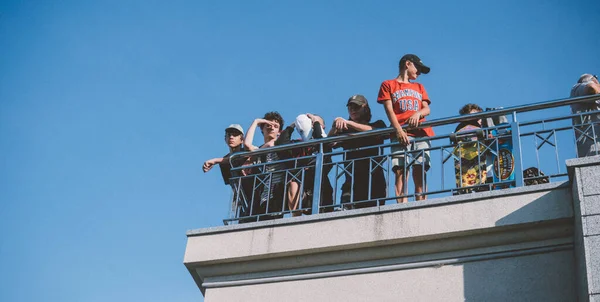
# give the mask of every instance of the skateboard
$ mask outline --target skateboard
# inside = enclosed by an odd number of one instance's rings
[[[454,163],[456,180],[456,185],[458,188],[471,187],[471,188],[462,189],[454,192],[455,195],[460,194],[469,193],[488,188],[486,187],[476,187],[479,185],[485,185],[487,176],[486,163],[485,146],[479,142],[485,140],[486,136],[484,131],[479,127],[472,125],[467,125],[456,132],[450,135],[450,141],[457,146],[453,150],[455,157]]]
[[[514,173],[514,166],[513,145],[510,128],[502,128],[504,129],[493,130],[492,133],[494,137],[498,137],[498,149],[492,160],[493,181],[494,183],[503,182],[507,182],[505,183],[493,185],[494,189],[503,189],[515,186],[514,181],[515,176]],[[496,126],[502,126],[506,124],[500,124]]]
[[[514,162],[515,162],[513,154],[513,144],[511,134],[511,128],[505,126],[509,125],[509,119],[507,115],[496,115],[498,116],[489,117],[483,120],[483,127],[488,128],[496,128],[494,129],[490,129],[492,136],[498,139],[497,151],[494,145],[492,149],[494,150],[488,164],[488,182],[498,183],[499,182],[503,182],[505,183],[492,185],[494,189],[502,189],[511,187],[515,187]],[[485,111],[492,111],[504,108],[502,107],[495,108],[486,108]]]

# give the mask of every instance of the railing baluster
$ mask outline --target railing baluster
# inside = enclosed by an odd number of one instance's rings
[[[514,166],[514,172],[516,186],[520,187],[524,186],[523,171],[522,155],[520,134],[520,130],[518,122],[516,116],[516,111],[513,114],[513,121],[511,124],[511,130],[513,146]]]
[[[323,150],[323,144],[317,145],[319,150],[315,155],[315,171],[313,193],[312,210],[312,214],[317,214],[319,213],[321,186],[323,166],[323,161],[324,157]]]
[[[555,153],[557,168],[557,172],[560,173],[561,169],[560,164],[559,150],[558,139],[558,135],[556,132],[556,130],[552,130],[553,132],[554,139],[555,145],[554,150],[555,148]]]

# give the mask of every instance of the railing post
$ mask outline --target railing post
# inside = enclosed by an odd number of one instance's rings
[[[517,119],[516,112],[513,112],[513,120],[511,124],[511,131],[513,147],[514,165],[515,186],[520,187],[524,186],[523,171],[522,155],[520,135],[520,131],[519,124]]]
[[[324,157],[323,152],[323,143],[318,145],[319,150],[315,155],[315,171],[313,191],[312,214],[318,214],[319,212],[320,201],[321,189],[322,174],[323,168],[323,161]]]

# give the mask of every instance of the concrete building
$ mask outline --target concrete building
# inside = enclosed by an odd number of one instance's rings
[[[189,231],[184,263],[208,302],[227,301],[600,301],[600,156],[567,160],[569,181],[462,195],[410,203],[245,224],[216,227]]]

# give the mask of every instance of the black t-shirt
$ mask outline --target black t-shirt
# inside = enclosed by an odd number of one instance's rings
[[[231,170],[230,157],[233,153],[229,153],[223,156],[223,161],[219,164],[222,176],[224,181],[227,186],[231,183],[229,181],[232,176]],[[233,163],[233,167],[240,167],[244,165],[244,164],[248,164],[249,159],[246,157],[241,157],[237,156],[239,157],[235,157]],[[238,152],[244,152],[245,150],[244,151],[243,149]],[[240,174],[238,170],[236,174]],[[234,175],[237,176],[241,176],[239,175]]]
[[[341,147],[345,150],[355,149],[363,147],[380,145],[384,143],[386,136],[371,136],[366,138],[354,139],[348,140],[341,143]],[[379,155],[378,148],[368,148],[370,149],[360,150],[356,151],[347,153],[346,160]],[[382,129],[387,127],[385,123],[381,120],[377,120],[376,122],[366,124],[373,128],[373,130],[378,129]],[[356,133],[361,132],[354,129],[348,129],[336,134],[340,135]]]

